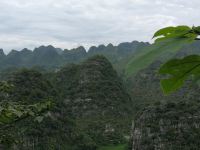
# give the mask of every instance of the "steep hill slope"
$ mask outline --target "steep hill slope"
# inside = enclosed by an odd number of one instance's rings
[[[87,133],[96,143],[101,144],[114,144],[123,142],[126,135],[128,135],[129,130],[131,121],[132,107],[132,102],[121,80],[118,76],[116,72],[113,68],[111,64],[105,57],[101,56],[94,56],[86,61],[79,65],[70,65],[61,69],[57,74],[55,80],[56,86],[61,93],[65,103],[75,117],[76,118],[76,122],[81,131]]]
[[[30,116],[26,116],[21,120],[15,122],[14,126],[11,124],[3,132],[8,133],[13,136],[4,136],[4,141],[0,141],[7,149],[12,150],[57,150],[55,149],[64,150],[95,150],[97,146],[96,145],[87,134],[81,133],[77,126],[70,111],[64,103],[56,89],[44,74],[34,70],[23,69],[16,72],[8,79],[8,83],[12,83],[12,88],[9,93],[9,100],[13,102],[18,102],[19,104],[30,105],[35,105],[36,103],[40,103],[50,101],[52,106],[47,110],[40,114],[39,118],[31,117],[35,111],[31,111]],[[41,107],[37,107],[38,110],[42,109]],[[16,139],[17,142],[11,140]],[[5,135],[2,132],[1,135]]]
[[[134,99],[133,99],[135,115],[133,131],[132,132],[132,139],[131,144],[132,150],[147,150],[151,149],[168,150],[181,150],[198,149],[199,145],[199,130],[200,132],[199,123],[199,112],[200,94],[199,92],[200,88],[198,84],[195,84],[191,87],[190,81],[187,81],[183,88],[173,94],[167,96],[163,94],[160,85],[160,78],[161,78],[157,72],[160,66],[166,59],[166,57],[158,57],[152,64],[136,73],[136,74],[128,79],[129,87],[131,95]],[[191,54],[200,54],[200,43],[197,42],[185,47],[179,52],[172,56],[176,57],[182,57]]]
[[[200,114],[199,109],[200,105],[199,102],[193,103],[179,102],[181,103],[169,103],[162,105],[152,106],[147,108],[143,110],[141,114],[138,115],[135,121],[132,136],[133,140],[132,141],[132,150],[153,150],[157,149],[162,150],[198,150],[200,145],[199,141],[200,135]]]
[[[157,72],[161,64],[161,62],[159,61],[155,61],[155,62],[145,69],[142,70],[137,73],[134,77],[130,78],[129,78],[128,82],[129,86],[130,94],[133,98],[134,107],[134,111],[136,112],[140,111],[146,107],[155,103],[177,102],[180,101],[199,101],[200,99],[199,89],[197,85],[194,85],[194,87],[191,87],[188,83],[181,89],[173,94],[167,96],[163,94],[163,93],[160,86],[160,78],[161,78]]]

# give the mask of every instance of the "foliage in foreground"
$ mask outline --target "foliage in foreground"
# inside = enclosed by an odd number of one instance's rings
[[[13,102],[11,98],[10,100],[10,92],[13,88],[14,86],[6,82],[0,82],[0,144],[4,144],[7,147],[9,147],[14,143],[18,141],[13,137],[15,136],[9,133],[9,131],[11,127],[16,125],[18,121],[19,122],[24,120],[27,118],[32,118],[32,120],[39,122],[41,122],[46,115],[46,118],[48,114],[43,114],[51,107],[51,103],[52,102],[48,101],[41,103],[37,103],[30,105],[24,105],[18,102]]]
[[[162,88],[165,94],[168,94],[173,92],[180,88],[189,77],[192,77],[193,80],[198,80],[200,77],[200,56],[196,55],[192,55],[181,59],[174,59],[170,60],[161,67],[159,71],[161,74],[170,75],[161,81]],[[170,27],[164,28],[158,31],[154,34],[153,38],[156,38],[155,43],[163,42],[164,41],[170,41],[170,43],[176,43],[180,40],[185,40],[183,41],[187,44],[196,41],[194,40],[199,40],[198,36],[200,35],[200,26],[198,27],[193,27],[191,28],[187,26],[178,26],[176,27]]]

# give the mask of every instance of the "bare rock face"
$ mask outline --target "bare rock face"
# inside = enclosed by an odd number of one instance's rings
[[[180,102],[178,103],[170,103],[162,105],[160,104],[156,106],[149,107],[143,110],[138,116],[134,123],[132,135],[132,150],[196,150],[200,149],[200,103],[192,103]]]

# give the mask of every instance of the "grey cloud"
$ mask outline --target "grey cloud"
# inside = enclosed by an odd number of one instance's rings
[[[153,33],[158,29],[170,25],[186,24],[191,26],[200,24],[199,16],[200,12],[199,8],[200,4],[199,0],[151,0],[80,0],[28,0],[0,0],[0,22],[1,20],[0,29],[0,47],[4,48],[7,52],[12,49],[21,49],[25,47],[32,48],[42,45],[47,45],[51,44],[58,47],[67,48],[71,48],[78,45],[82,45],[86,46],[111,43],[117,44],[124,41],[131,41],[135,40],[146,41],[150,41]]]

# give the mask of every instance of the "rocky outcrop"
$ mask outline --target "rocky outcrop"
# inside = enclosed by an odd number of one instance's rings
[[[198,150],[200,147],[200,107],[199,103],[192,103],[181,102],[177,103],[170,103],[149,107],[143,110],[136,118],[137,118],[134,123],[132,135],[132,150]]]

